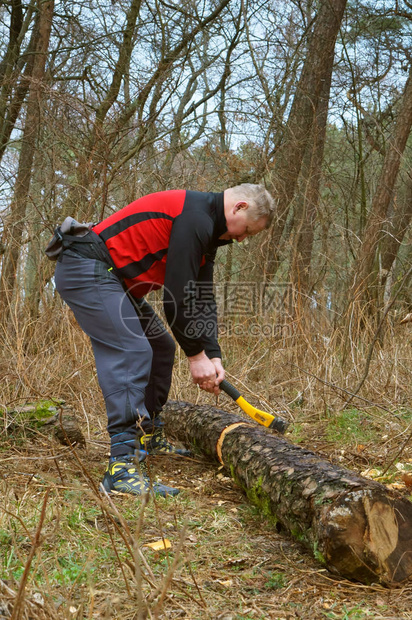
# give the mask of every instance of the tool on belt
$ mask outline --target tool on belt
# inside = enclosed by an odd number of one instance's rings
[[[227,380],[223,380],[218,387],[231,397],[240,407],[244,412],[260,424],[267,427],[275,430],[284,435],[289,425],[289,422],[281,417],[271,415],[254,407],[243,398],[238,390],[229,382]]]
[[[92,230],[95,224],[91,223],[80,223],[72,217],[68,216],[61,225],[56,227],[52,238],[45,249],[45,252],[48,258],[53,261],[61,260],[64,251],[69,250],[73,251],[84,258],[90,258],[106,263],[111,271],[121,279],[118,273],[109,251],[102,238]]]

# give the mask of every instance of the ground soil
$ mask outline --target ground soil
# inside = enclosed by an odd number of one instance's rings
[[[0,519],[1,571],[0,618],[10,617],[39,520],[41,507],[47,488],[50,492],[38,548],[34,556],[24,594],[25,606],[20,618],[95,618],[136,619],[145,617],[234,620],[247,619],[337,618],[412,619],[412,585],[407,584],[395,589],[364,585],[337,578],[322,567],[300,544],[281,532],[250,504],[221,467],[197,457],[190,458],[158,456],[149,460],[150,475],[182,490],[176,498],[151,500],[143,512],[141,499],[121,495],[113,499],[113,506],[105,497],[103,510],[92,485],[102,478],[107,460],[107,445],[104,435],[89,433],[85,448],[79,448],[74,455],[47,432],[19,427],[3,438]],[[335,442],[322,439],[321,425],[312,425],[302,442],[329,458],[359,471],[379,460],[379,446],[363,445],[361,450],[337,449]],[[145,544],[169,540],[172,547],[167,551],[155,551]],[[130,552],[122,536],[126,534],[132,547]]]

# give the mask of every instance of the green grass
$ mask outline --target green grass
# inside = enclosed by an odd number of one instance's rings
[[[402,419],[409,425],[412,421],[412,409],[410,408],[399,408],[396,413],[401,416]]]
[[[300,423],[298,422],[293,424],[292,424],[290,428],[290,432],[288,432],[288,437],[293,443],[297,444],[302,443],[305,439],[306,438],[304,426]]]
[[[268,580],[264,583],[264,587],[271,590],[276,590],[284,588],[287,584],[287,580],[285,574],[282,572],[276,572],[276,571],[271,573]]]
[[[366,618],[370,618],[374,616],[374,614],[366,609],[361,605],[356,605],[355,607],[349,608],[345,604],[339,609],[339,613],[337,614],[333,611],[326,612],[324,617],[336,620],[360,620]]]
[[[381,427],[377,428],[374,424],[373,419],[364,412],[356,409],[348,409],[332,415],[328,422],[326,430],[326,438],[331,441],[341,444],[367,443],[378,439],[382,431]]]
[[[324,584],[318,576],[319,564],[286,534],[279,536],[274,526],[259,507],[249,504],[242,493],[226,481],[222,484],[217,477],[217,469],[205,463],[171,460],[172,476],[177,480],[180,473],[188,488],[177,497],[149,503],[145,510],[142,529],[135,532],[141,509],[141,499],[130,497],[113,498],[113,502],[129,528],[138,550],[143,554],[152,574],[143,571],[154,585],[143,580],[141,589],[147,599],[163,583],[174,559],[179,560],[175,572],[177,580],[167,586],[174,595],[164,603],[178,617],[180,606],[187,608],[187,617],[199,620],[209,617],[200,603],[204,597],[210,617],[217,617],[227,609],[238,620],[282,617],[294,606],[301,617],[308,617],[312,610],[309,592],[312,587]],[[101,509],[91,490],[84,487],[84,480],[75,460],[69,455],[61,463],[64,481],[62,485],[50,459],[34,466],[39,478],[29,482],[18,474],[33,465],[23,460],[15,475],[0,481],[3,500],[0,512],[0,577],[17,590],[39,521],[42,503],[47,486],[50,494],[41,535],[41,544],[31,566],[27,587],[28,596],[39,591],[65,617],[70,617],[68,608],[83,605],[87,615],[93,606],[105,617],[128,617],[130,607],[136,606],[136,583],[133,572],[135,558],[111,523],[111,538]],[[361,411],[348,410],[323,420],[328,435],[339,446],[354,442],[365,443],[379,433],[373,418]],[[374,617],[369,610],[376,610],[375,593],[363,604],[364,591],[349,603],[344,586],[326,598],[328,606],[318,612],[321,617],[348,620]],[[171,541],[173,547],[166,552],[156,552],[142,545],[159,539],[163,536]],[[96,455],[86,463],[95,480],[101,479],[104,459]],[[169,470],[156,470],[155,460],[152,472],[167,480]],[[296,430],[296,436],[312,430],[309,423]],[[176,555],[185,528],[184,551]],[[115,512],[106,504],[118,525],[123,527]],[[302,579],[296,582],[296,568],[302,568]],[[125,578],[133,592],[127,593]],[[125,572],[123,577],[117,555]],[[157,604],[150,602],[152,612]],[[311,600],[319,601],[318,593]],[[210,492],[205,498],[204,488]],[[272,609],[279,604],[279,612]],[[307,589],[301,591],[301,582]]]

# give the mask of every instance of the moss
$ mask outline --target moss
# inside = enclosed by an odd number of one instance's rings
[[[252,502],[259,507],[264,515],[269,518],[272,523],[277,524],[277,518],[273,514],[271,509],[271,505],[269,496],[261,491],[256,490],[256,487],[247,490],[246,493],[251,502]]]
[[[324,496],[325,493],[331,489],[323,490],[321,488],[321,492],[314,498],[314,505],[316,506],[332,504],[333,500],[331,497],[325,499]]]
[[[321,564],[326,565],[326,561],[322,553],[319,551],[317,542],[315,542],[313,546],[313,553],[316,560],[321,563]]]
[[[41,401],[36,404],[35,410],[29,413],[29,419],[33,419],[39,421],[46,419],[57,413],[57,406],[64,401],[52,401],[46,400],[48,401]]]
[[[249,488],[245,488],[235,474],[235,470],[233,465],[230,465],[230,470],[231,476],[234,480],[245,492],[248,498],[254,505],[258,507],[261,511],[275,527],[278,523],[277,516],[273,514],[270,496],[262,489],[263,477],[259,477],[255,485]]]
[[[263,495],[264,495],[262,487],[263,479],[262,477],[259,477],[256,483],[252,487],[245,489],[247,495],[250,500],[256,505],[258,505],[263,508],[261,505],[264,498]],[[265,502],[265,506],[266,504],[268,502]]]
[[[64,403],[64,401],[54,400],[42,400],[37,402],[27,403],[19,409],[12,410],[8,411],[10,421],[8,427],[13,433],[13,441],[17,446],[22,438],[36,431],[43,426],[46,421],[58,413],[60,404]]]
[[[233,465],[230,465],[230,472],[232,477],[238,485],[242,487],[251,503],[258,507],[270,522],[275,526],[282,525],[277,517],[273,512],[273,504],[269,495],[263,489],[263,477],[259,477],[254,485],[249,488],[245,488],[235,474],[235,469]],[[312,547],[314,556],[321,564],[326,565],[325,559],[319,550],[317,541],[312,546],[308,533],[309,531],[303,530],[298,522],[295,526],[288,525],[288,529],[295,540],[302,543],[307,547]],[[283,497],[287,494],[282,490]],[[287,517],[290,519],[291,515]]]
[[[300,542],[303,542],[304,537],[302,532],[299,530],[295,528],[291,528],[290,532],[293,537],[294,538]]]

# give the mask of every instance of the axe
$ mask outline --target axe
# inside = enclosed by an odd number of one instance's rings
[[[266,412],[260,410],[254,407],[243,398],[238,390],[229,382],[225,379],[219,384],[219,388],[231,397],[240,407],[244,412],[260,424],[264,426],[275,430],[284,435],[290,423],[281,417],[276,417]]]

